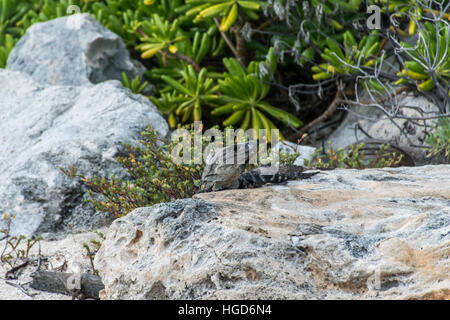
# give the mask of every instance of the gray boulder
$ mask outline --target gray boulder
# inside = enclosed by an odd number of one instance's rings
[[[270,186],[255,189],[233,190],[201,194],[192,198],[138,209],[126,216],[113,222],[95,259],[96,264],[106,288],[101,294],[102,299],[444,299],[450,299],[449,257],[450,239],[450,165],[423,167],[325,171],[309,179],[290,182],[286,185]]]
[[[317,148],[309,146],[305,146],[301,145],[285,140],[280,142],[280,147],[279,151],[288,155],[292,155],[293,154],[298,153],[298,157],[296,159],[293,165],[304,166],[305,160],[307,161],[311,161],[312,160],[314,155],[317,151]]]
[[[358,129],[358,126],[368,133],[370,137],[376,140],[381,140],[400,147],[413,159],[416,165],[423,165],[431,163],[441,163],[438,158],[427,158],[427,149],[421,147],[426,145],[425,141],[428,134],[432,131],[435,121],[434,119],[422,120],[395,119],[395,124],[389,119],[379,110],[373,107],[354,105],[342,123],[326,140],[331,142],[334,149],[345,148],[368,137]],[[399,105],[406,106],[401,111],[402,116],[414,118],[418,118],[431,115],[434,116],[439,114],[439,107],[421,96],[416,96],[409,94],[403,94],[399,96]],[[362,100],[369,100],[365,93]]]
[[[0,155],[0,212],[17,216],[12,222],[12,233],[29,235],[66,229],[70,226],[76,230],[89,228],[105,223],[105,216],[95,213],[92,207],[83,202],[87,196],[76,181],[65,176],[59,169],[74,166],[87,176],[98,175],[109,177],[112,173],[121,178],[126,174],[123,168],[115,161],[115,157],[123,152],[121,142],[137,144],[141,137],[140,133],[148,125],[152,125],[164,137],[168,132],[167,123],[154,106],[143,96],[133,94],[116,80],[109,81],[86,87],[60,86],[47,86],[39,84],[21,73],[9,70],[0,69],[0,144],[2,148]],[[5,228],[5,221],[0,220],[0,229]]]
[[[98,21],[88,14],[77,14],[60,18],[46,22],[33,24],[16,45],[8,58],[7,69],[22,72],[29,75],[40,84],[77,86],[95,84],[108,80],[120,80],[122,71],[132,78],[138,75],[142,76],[144,69],[139,62],[131,60],[128,52],[121,38],[101,25]]]

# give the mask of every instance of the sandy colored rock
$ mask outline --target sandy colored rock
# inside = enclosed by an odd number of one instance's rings
[[[255,189],[225,191],[198,195],[193,199],[187,199],[136,210],[127,216],[114,222],[107,233],[107,238],[96,258],[96,263],[106,287],[102,297],[106,299],[400,299],[450,299],[450,165],[409,168],[325,171],[309,179]]]

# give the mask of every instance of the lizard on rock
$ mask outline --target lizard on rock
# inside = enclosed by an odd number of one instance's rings
[[[209,192],[230,189],[239,189],[260,187],[268,183],[281,183],[289,180],[304,179],[309,178],[319,172],[305,173],[305,168],[301,166],[291,165],[280,165],[275,172],[273,167],[263,166],[247,171],[244,170],[252,157],[256,157],[257,151],[257,144],[246,142],[220,149],[212,153],[207,159],[205,168],[202,175],[201,186],[200,192]]]

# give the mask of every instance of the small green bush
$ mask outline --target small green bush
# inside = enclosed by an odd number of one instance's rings
[[[426,142],[431,148],[428,155],[429,157],[442,155],[446,159],[447,163],[450,163],[450,118],[442,118],[437,120],[437,124],[434,131],[427,137]]]
[[[365,151],[360,149],[364,148],[365,144],[361,143],[356,146],[352,145],[349,149],[338,149],[337,151],[332,147],[331,142],[328,142],[329,146],[328,150],[324,152],[323,148],[319,149],[313,156],[312,160],[305,160],[305,166],[313,168],[322,169],[349,168],[359,169],[370,168],[394,167],[399,165],[402,160],[403,156],[395,153],[391,153],[388,151],[390,147],[389,145],[382,145],[376,153],[375,158],[367,160],[365,157]]]
[[[100,249],[102,245],[102,243],[106,238],[106,236],[102,233],[98,231],[95,231],[98,237],[98,239],[92,239],[87,243],[83,243],[83,247],[85,248],[87,257],[89,258],[91,267],[92,274],[99,276],[99,272],[95,267],[94,261],[96,255]]]
[[[61,168],[64,173],[70,177],[80,179],[87,187],[91,198],[89,202],[93,204],[96,210],[103,212],[108,212],[114,217],[120,217],[125,215],[137,208],[149,206],[162,202],[167,202],[177,199],[190,197],[198,191],[200,186],[200,180],[203,166],[195,164],[177,164],[172,160],[171,153],[177,142],[169,142],[164,139],[153,129],[150,127],[142,133],[143,138],[140,146],[124,145],[129,155],[125,157],[118,157],[117,160],[125,169],[132,179],[124,181],[113,176],[109,178],[95,176],[91,179],[87,178],[74,167],[69,169]],[[191,134],[195,134],[192,129]]]
[[[12,268],[13,268],[20,264],[24,263],[28,260],[30,252],[33,246],[41,240],[41,236],[29,238],[23,235],[15,236],[10,235],[10,228],[12,221],[15,217],[9,215],[5,213],[2,218],[7,221],[7,228],[0,230],[0,240],[5,240],[5,245],[0,251],[0,264],[8,264]]]

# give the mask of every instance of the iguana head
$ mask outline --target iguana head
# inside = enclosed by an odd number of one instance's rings
[[[257,145],[256,141],[250,141],[252,142],[241,143],[223,148],[217,149],[210,153],[206,160],[206,164],[202,176],[201,192],[207,192],[238,188],[239,186],[239,178],[245,170],[245,167],[249,160],[256,156],[257,150]]]

